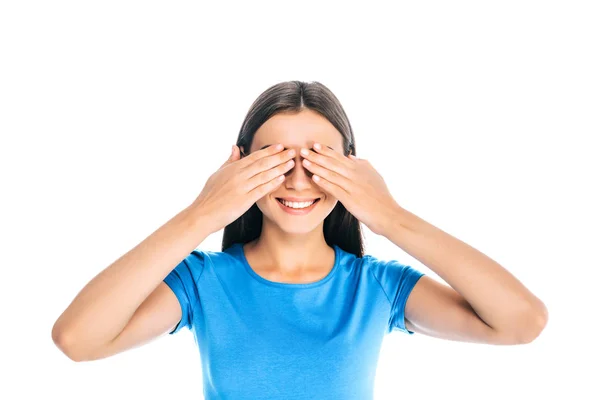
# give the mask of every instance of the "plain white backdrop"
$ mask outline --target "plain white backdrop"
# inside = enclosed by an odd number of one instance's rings
[[[386,337],[378,366],[375,399],[428,398],[467,399],[600,398],[597,382],[597,282],[600,213],[598,139],[600,132],[600,15],[594,1],[414,2],[230,2],[225,3],[133,1],[77,2],[7,1],[0,4],[0,143],[2,266],[0,363],[3,371],[1,399],[63,398],[70,399],[202,398],[201,366],[191,332],[187,330],[101,361],[74,363],[52,343],[51,330],[55,320],[87,282],[194,200],[211,174],[226,160],[251,102],[270,85],[287,80],[319,81],[329,87],[342,102],[354,130],[358,156],[369,160],[383,176],[400,205],[500,262],[548,305],[550,319],[544,333],[530,345],[505,347],[462,343],[396,332]],[[396,259],[434,276],[433,272],[387,240],[366,230],[367,254]],[[199,248],[219,251],[222,231],[209,237]]]

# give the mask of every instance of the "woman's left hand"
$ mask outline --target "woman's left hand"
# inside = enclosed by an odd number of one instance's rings
[[[340,201],[349,212],[376,234],[383,234],[394,213],[399,207],[389,191],[382,177],[367,160],[357,158],[353,155],[345,156],[325,146],[315,143],[313,147],[315,152],[305,149],[301,149],[302,162],[304,167],[313,174],[312,180],[326,192]]]

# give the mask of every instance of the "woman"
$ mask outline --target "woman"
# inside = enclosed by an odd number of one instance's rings
[[[229,159],[212,175],[194,202],[89,282],[57,320],[53,329],[53,340],[66,355],[77,361],[105,358],[185,327],[193,331],[201,356],[205,398],[262,399],[284,398],[355,399],[372,398],[377,359],[384,335],[396,330],[411,334],[416,332],[444,339],[491,344],[521,344],[533,341],[548,321],[546,306],[505,269],[483,254],[402,208],[392,197],[383,180],[368,161],[356,157],[354,136],[345,112],[334,94],[321,84],[295,81],[276,84],[259,96],[250,109]],[[449,284],[444,285],[409,266],[364,254],[359,220],[375,233],[382,235],[426,265]],[[209,234],[225,229],[221,252],[195,250]]]

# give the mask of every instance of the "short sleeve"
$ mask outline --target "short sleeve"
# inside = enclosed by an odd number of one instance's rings
[[[197,282],[203,271],[205,254],[199,250],[194,250],[171,271],[163,280],[170,288],[174,293],[179,301],[181,307],[182,315],[181,319],[175,328],[168,334],[173,334],[179,331],[183,327],[191,329],[194,316],[194,311],[199,301],[199,296]]]
[[[419,279],[425,274],[410,266],[402,264],[395,260],[387,261],[379,260],[370,256],[366,256],[371,264],[370,268],[385,294],[390,304],[390,316],[388,322],[388,326],[387,333],[391,333],[395,329],[412,335],[414,332],[408,330],[405,325],[405,308],[408,297]]]

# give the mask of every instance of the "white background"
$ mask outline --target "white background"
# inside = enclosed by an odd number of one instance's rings
[[[545,331],[533,344],[507,347],[461,343],[396,332],[385,338],[376,381],[376,399],[425,398],[464,399],[597,398],[597,297],[595,293],[599,246],[598,145],[600,102],[600,16],[593,1],[413,2],[328,3],[323,1],[222,3],[134,1],[5,1],[0,7],[0,141],[2,268],[1,398],[123,399],[132,398],[202,398],[200,363],[191,333],[187,330],[101,361],[75,363],[61,353],[51,340],[51,327],[79,290],[92,278],[194,200],[208,178],[227,157],[251,102],[270,85],[287,80],[319,81],[329,87],[341,101],[355,130],[358,157],[369,159],[385,179],[398,204],[492,257],[514,274],[547,304],[551,317]],[[383,258],[395,258],[434,276],[433,272],[387,240],[367,231],[367,253]],[[200,244],[202,249],[220,250],[221,231]]]

